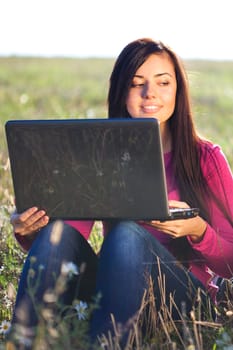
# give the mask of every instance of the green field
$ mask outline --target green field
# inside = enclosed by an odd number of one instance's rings
[[[24,256],[15,243],[12,237],[9,221],[9,214],[14,206],[14,197],[8,160],[4,126],[5,122],[10,119],[69,118],[99,118],[107,116],[107,107],[106,100],[108,88],[108,80],[115,59],[36,58],[25,58],[11,57],[9,58],[0,58],[0,204],[0,324],[4,320],[10,320],[13,302],[7,295],[7,290],[11,282],[16,289],[18,279]],[[220,144],[229,161],[232,170],[233,168],[233,62],[197,61],[184,61],[187,70],[190,86],[193,108],[196,124],[200,133],[214,142]],[[98,250],[98,236],[95,242]],[[213,347],[208,348],[203,347],[203,350],[209,350]],[[214,330],[212,338],[217,335]],[[217,346],[215,349],[225,349]],[[202,347],[195,349],[202,350]]]
[[[106,99],[108,87],[108,80],[114,61],[113,59],[30,58],[13,58],[0,58],[0,104],[1,140],[4,135],[3,125],[7,119],[47,118],[106,117]],[[197,61],[184,61],[188,74],[195,118],[199,131],[206,136],[222,146],[231,164],[233,164],[233,139],[232,135],[233,119],[233,62]],[[5,152],[5,144],[2,151]]]

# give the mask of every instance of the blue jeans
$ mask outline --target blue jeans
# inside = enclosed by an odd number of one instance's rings
[[[204,291],[203,285],[192,274],[182,267],[170,253],[149,233],[136,223],[129,221],[117,223],[104,240],[98,257],[94,252],[86,240],[73,228],[64,224],[61,233],[59,244],[52,244],[51,237],[55,222],[50,224],[42,230],[34,242],[25,263],[19,285],[13,321],[15,323],[22,323],[26,326],[32,326],[37,324],[37,317],[33,303],[27,291],[28,287],[28,279],[32,257],[36,258],[32,267],[34,272],[30,279],[30,283],[34,284],[39,275],[41,282],[37,287],[35,293],[36,303],[42,303],[44,293],[55,285],[55,276],[60,275],[62,261],[72,262],[79,267],[85,266],[84,273],[75,276],[70,280],[65,292],[61,294],[60,301],[64,304],[71,305],[73,300],[77,298],[90,303],[97,293],[101,293],[100,308],[94,311],[90,326],[93,339],[99,334],[106,333],[111,327],[110,314],[113,314],[117,323],[125,324],[139,310],[144,292],[148,289],[149,275],[152,279],[156,305],[159,310],[160,302],[160,289],[158,279],[160,273],[165,276],[165,288],[167,305],[169,301],[169,295],[172,294],[176,305],[180,308],[182,302],[185,302],[187,313],[192,309],[198,287]],[[174,307],[173,317],[179,320],[179,315]],[[19,312],[21,304],[24,316]]]

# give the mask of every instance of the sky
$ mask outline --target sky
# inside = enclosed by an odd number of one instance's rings
[[[232,0],[105,0],[0,0],[0,56],[18,55],[41,56],[90,57],[116,57],[120,52],[130,41],[144,37],[150,37],[156,40],[160,40],[172,47],[182,58],[194,58],[220,60],[233,60],[233,51]]]

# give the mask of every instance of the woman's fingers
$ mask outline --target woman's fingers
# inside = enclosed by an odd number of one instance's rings
[[[39,211],[37,207],[33,207],[20,214],[16,213],[13,213],[11,217],[11,223],[13,227],[15,232],[20,234],[22,235],[26,235],[38,230],[47,224],[49,220],[49,218],[44,210],[40,210]]]
[[[185,202],[173,200],[169,200],[169,207],[172,208],[189,208],[189,205]]]

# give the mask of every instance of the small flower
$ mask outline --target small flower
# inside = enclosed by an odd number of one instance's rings
[[[79,303],[74,306],[75,310],[77,311],[77,315],[79,320],[85,320],[87,315],[86,316],[86,311],[84,311],[88,309],[88,306],[86,302],[80,301]]]
[[[30,264],[33,265],[37,260],[38,259],[34,256],[31,256],[30,259]]]
[[[231,317],[233,316],[233,310],[227,310],[226,312],[226,316]]]
[[[38,271],[43,271],[45,268],[46,267],[42,264],[40,264],[38,268],[40,270]]]
[[[29,98],[29,96],[25,93],[23,93],[20,97],[19,99],[21,104],[26,104],[28,102]]]
[[[35,270],[31,268],[29,268],[28,273],[28,274],[30,278],[34,278],[35,276]]]
[[[69,275],[70,277],[74,275],[78,275],[79,274],[78,267],[72,262],[63,262],[61,268],[61,274],[64,275]]]
[[[0,334],[4,334],[4,335],[8,333],[10,329],[11,325],[11,323],[9,321],[3,320],[0,326]]]

